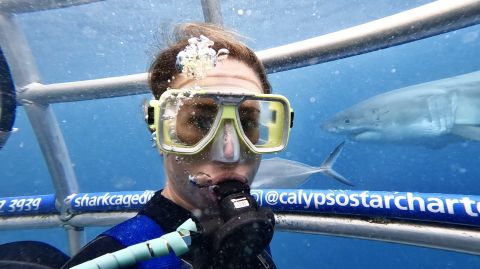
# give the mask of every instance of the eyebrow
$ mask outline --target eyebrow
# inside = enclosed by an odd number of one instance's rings
[[[193,107],[197,109],[203,109],[214,110],[218,110],[218,106],[216,104],[212,103],[197,103],[193,104]]]
[[[212,100],[192,99],[187,102],[184,103],[184,105],[191,107],[199,108],[208,107],[216,108],[217,106],[217,104]]]
[[[250,104],[251,105],[244,103],[239,107],[241,109],[239,110],[245,111],[249,113],[256,112],[261,112],[259,108],[255,106]]]

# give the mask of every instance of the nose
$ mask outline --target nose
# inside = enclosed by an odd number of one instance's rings
[[[211,148],[211,155],[213,160],[226,163],[234,163],[239,161],[240,157],[240,142],[237,133],[232,121],[225,121],[221,126],[216,135],[214,139],[213,144]]]

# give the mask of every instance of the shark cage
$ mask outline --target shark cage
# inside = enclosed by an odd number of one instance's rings
[[[148,92],[146,73],[64,83],[43,84],[28,43],[15,17],[16,14],[88,4],[96,0],[47,1],[9,0],[0,2],[0,45],[2,53],[1,70],[1,102],[0,146],[4,144],[12,131],[12,122],[15,115],[15,103],[24,109],[36,136],[55,188],[55,194],[0,198],[0,230],[63,227],[67,232],[71,254],[76,253],[85,243],[84,227],[114,225],[135,215],[136,211],[153,195],[153,191],[125,192],[80,193],[76,177],[64,138],[50,104],[142,94]],[[480,255],[480,196],[466,195],[399,192],[315,190],[311,189],[253,189],[252,193],[262,206],[270,206],[274,211],[278,230],[295,232],[332,235],[400,243],[443,249]],[[328,34],[256,52],[269,73],[280,72],[362,54],[430,37],[480,23],[480,0],[461,0],[456,1],[437,1],[380,19]],[[220,3],[214,0],[201,0],[205,21],[222,25]]]

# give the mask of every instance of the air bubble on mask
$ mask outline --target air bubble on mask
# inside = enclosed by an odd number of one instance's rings
[[[179,164],[183,162],[184,158],[185,157],[175,156],[175,160],[177,164]]]
[[[189,39],[186,48],[177,54],[175,67],[180,73],[190,78],[198,80],[204,78],[207,72],[213,69],[216,65],[219,58],[218,56],[222,56],[220,60],[225,58],[228,53],[228,49],[220,49],[218,53],[211,47],[215,44],[213,41],[202,35],[199,37],[194,37]]]

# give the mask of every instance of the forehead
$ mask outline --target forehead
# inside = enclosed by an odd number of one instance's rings
[[[187,88],[195,86],[206,87],[217,87],[221,91],[223,86],[226,91],[230,91],[234,88],[240,88],[244,90],[260,93],[263,93],[261,83],[256,73],[247,65],[242,62],[235,60],[228,60],[228,59],[217,63],[217,65],[214,69],[207,73],[206,77],[200,80],[188,79],[185,76],[181,75],[172,82],[171,87],[174,88]]]

